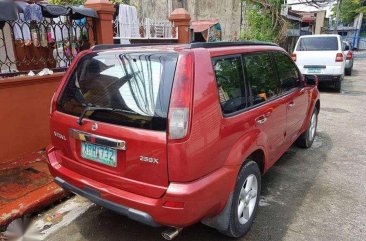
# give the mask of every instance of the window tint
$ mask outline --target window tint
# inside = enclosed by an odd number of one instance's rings
[[[288,56],[282,53],[274,53],[276,63],[279,77],[282,91],[285,92],[290,90],[299,86],[300,80],[296,66]]]
[[[244,60],[245,72],[246,80],[250,83],[250,87],[252,94],[252,101],[254,105],[276,97],[281,93],[280,85],[278,81],[274,70],[272,64],[271,58],[269,54],[264,53],[262,54],[256,54],[244,55]]]
[[[247,102],[244,83],[243,76],[241,61],[241,57],[239,56],[237,57],[229,57],[221,59],[215,59],[213,62],[215,74],[219,92],[219,97],[223,113],[227,114],[243,109],[247,106]]]
[[[338,50],[338,41],[337,37],[304,37],[306,38],[301,38],[296,50],[299,51],[334,51]]]
[[[58,103],[58,110],[72,115],[80,116],[86,105],[104,108],[111,108],[121,110],[117,112],[99,111],[89,112],[86,117],[91,119],[119,125],[141,128],[145,129],[162,130],[166,130],[166,121],[171,90],[177,58],[177,54],[163,53],[145,53],[102,52],[100,53],[92,53],[85,56],[80,60],[67,85]]]

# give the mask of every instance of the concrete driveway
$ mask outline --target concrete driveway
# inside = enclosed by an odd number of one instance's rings
[[[250,231],[242,240],[365,240],[366,232],[366,65],[366,59],[355,59],[353,76],[345,78],[342,88],[342,93],[337,93],[327,90],[321,92],[321,108],[319,118],[318,135],[311,149],[306,150],[294,147],[289,150],[263,178],[263,189],[258,214]],[[73,240],[77,241],[86,240],[117,240],[121,241],[140,240],[154,241],[163,240],[160,235],[162,229],[156,229],[137,223],[106,209],[84,202],[85,210],[81,212],[75,220],[69,222],[59,229],[49,234],[47,240],[56,241]],[[175,240],[206,240],[215,241],[232,240],[201,224],[197,224],[184,230]]]

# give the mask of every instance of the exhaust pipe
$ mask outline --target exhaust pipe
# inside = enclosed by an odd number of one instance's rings
[[[170,228],[162,232],[162,237],[166,240],[173,240],[182,230],[182,228],[177,228],[171,227],[173,228]]]

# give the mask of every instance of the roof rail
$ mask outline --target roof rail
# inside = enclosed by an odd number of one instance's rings
[[[242,42],[198,42],[187,44],[186,48],[188,49],[201,48],[210,48],[240,46],[251,46],[255,45],[257,46],[261,45],[266,46],[278,46],[277,44],[268,42],[260,41],[244,41]],[[169,45],[177,45],[177,43],[137,43],[135,44],[104,44],[96,45],[91,48],[92,51],[97,51],[111,49],[115,48],[136,47],[150,46]]]
[[[259,45],[270,46],[278,46],[277,44],[268,42],[260,41],[245,41],[241,42],[200,42],[190,43],[186,48],[190,49],[199,48],[211,48],[226,47],[245,46],[250,46],[254,45],[259,46]]]
[[[165,45],[176,45],[176,43],[137,43],[135,44],[104,44],[96,45],[91,48],[92,51],[97,51],[110,49],[117,48],[134,47],[152,46]]]

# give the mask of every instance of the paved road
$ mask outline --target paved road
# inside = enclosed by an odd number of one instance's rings
[[[345,78],[341,94],[326,90],[321,92],[321,109],[319,117],[318,136],[312,148],[308,150],[292,147],[263,178],[263,190],[258,215],[252,228],[248,234],[239,240],[365,240],[366,232],[366,107],[366,59],[357,59],[354,66],[353,76]],[[48,240],[55,241],[73,240],[77,241],[88,240],[124,241],[141,240],[153,241],[162,240],[160,236],[161,229],[154,229],[135,222],[105,209],[92,205],[86,212],[69,224],[51,235]],[[184,240],[206,240],[215,241],[232,240],[221,235],[216,231],[201,224],[197,224],[184,230],[175,240],[179,241]]]

